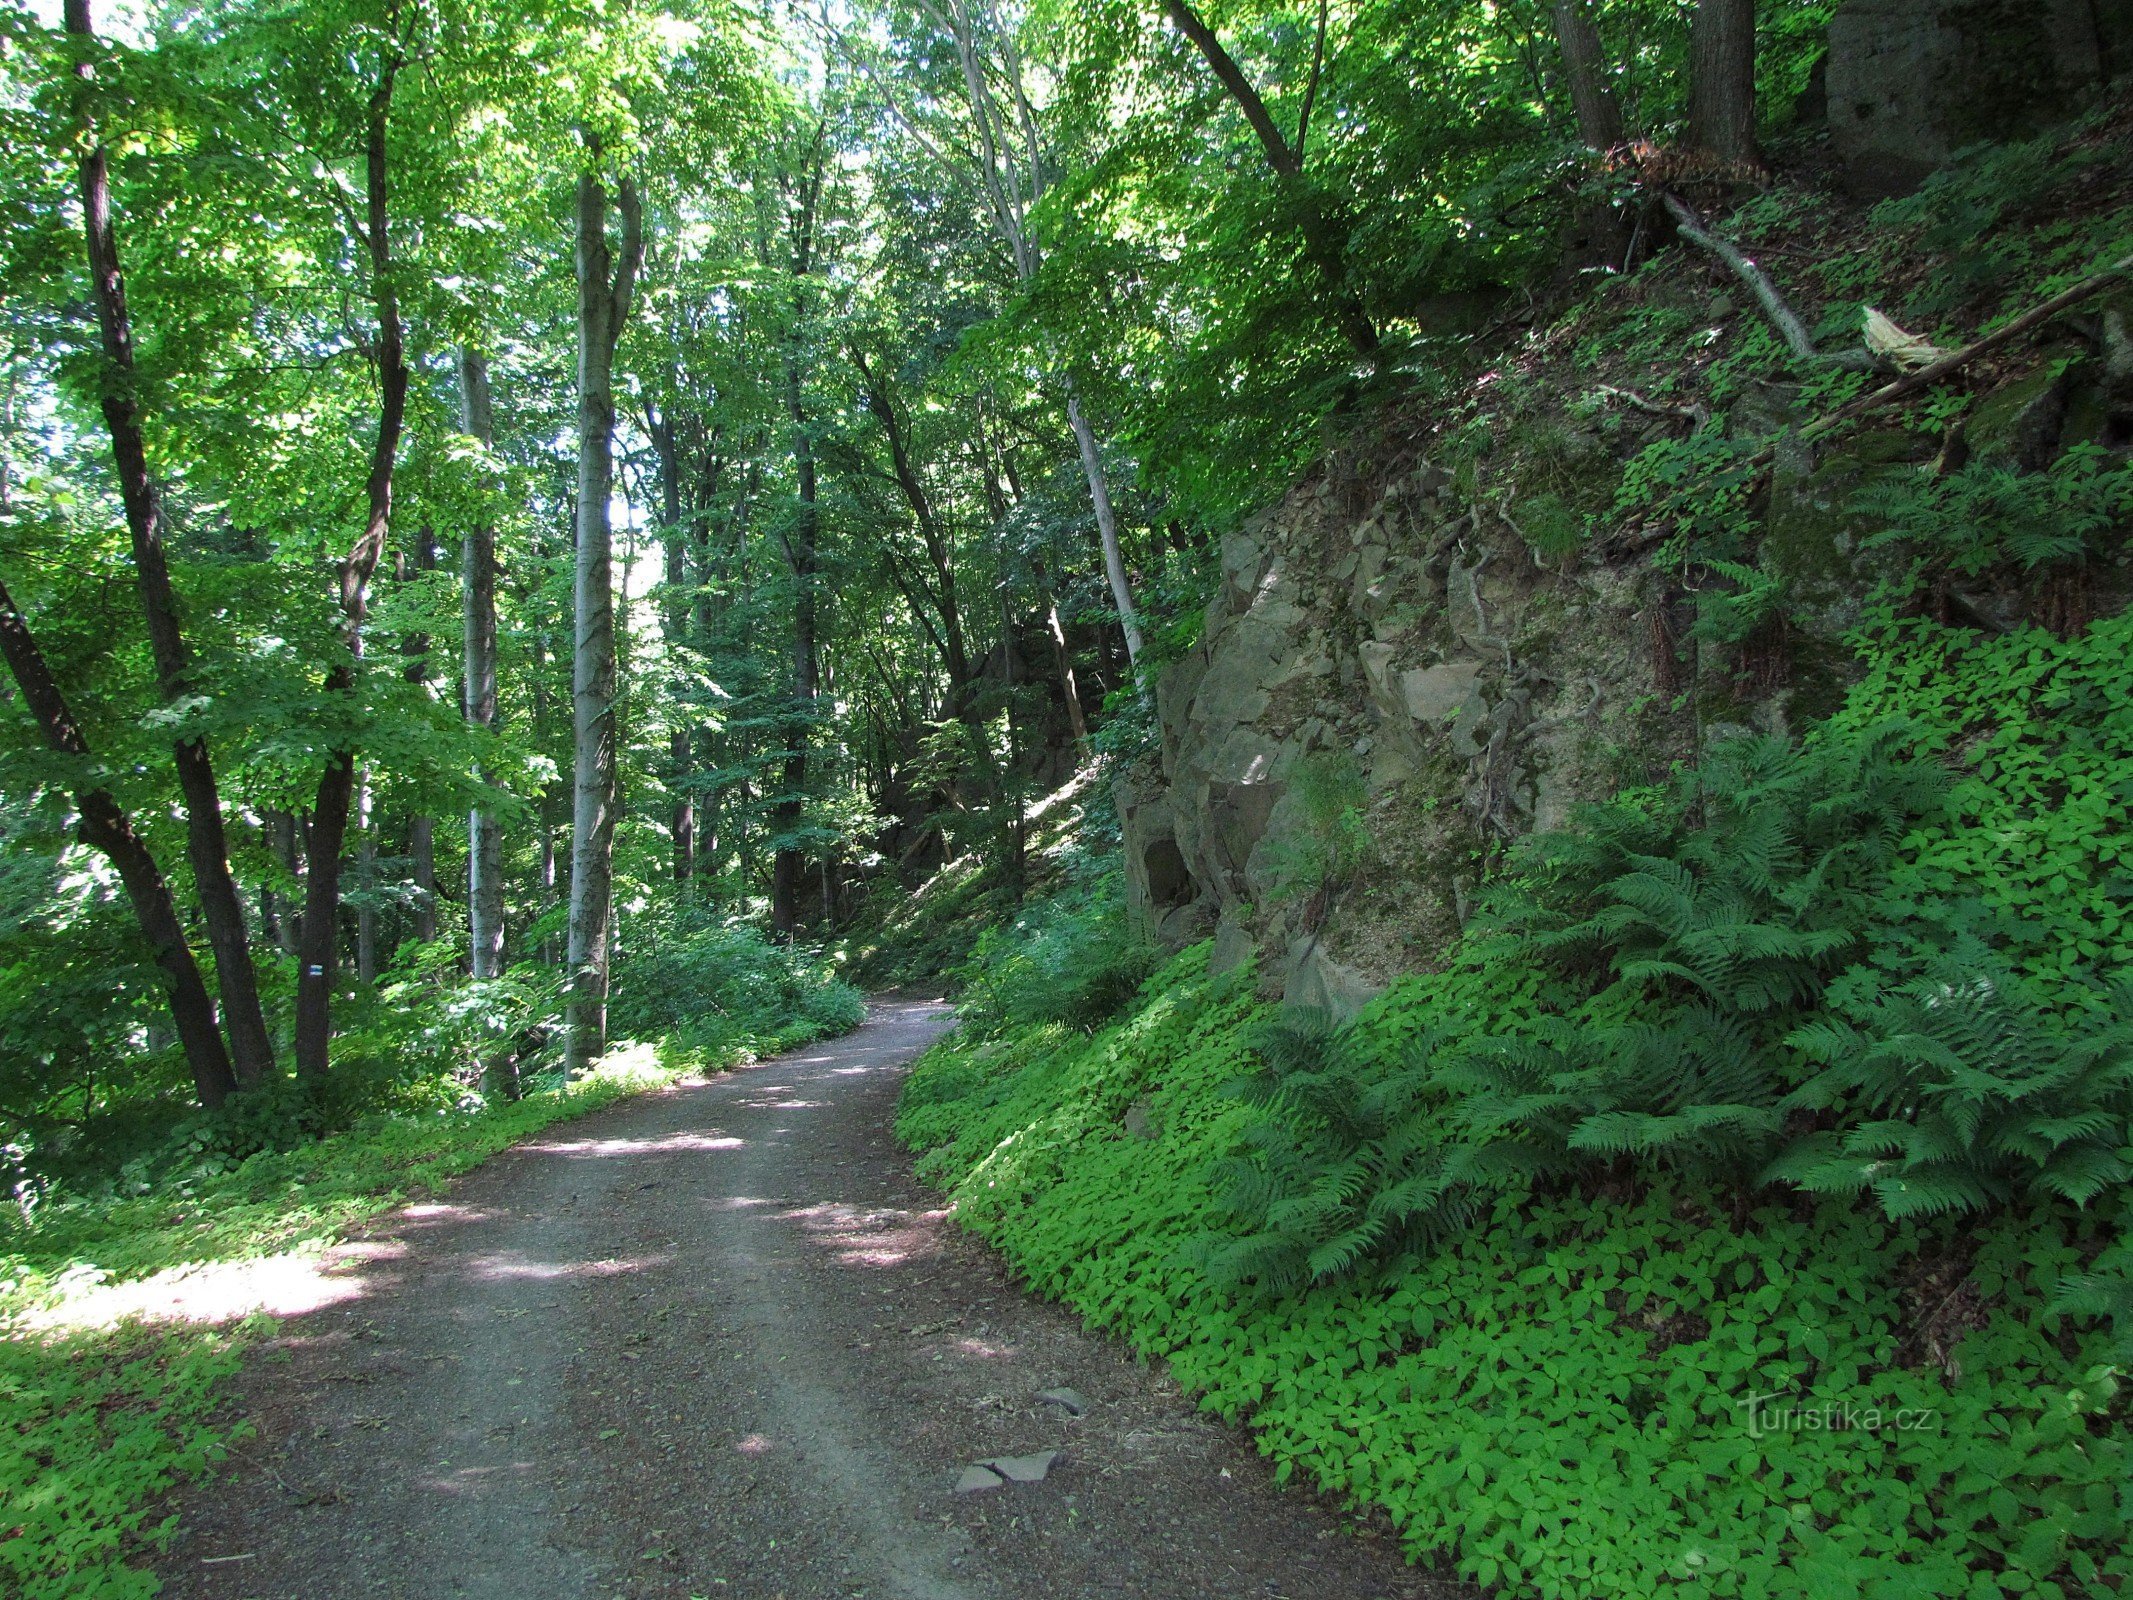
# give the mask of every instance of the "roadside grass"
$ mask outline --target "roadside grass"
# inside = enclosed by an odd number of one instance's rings
[[[158,1513],[166,1490],[224,1460],[246,1425],[215,1417],[221,1382],[236,1370],[245,1346],[273,1329],[272,1319],[254,1314],[219,1323],[106,1321],[97,1308],[116,1286],[239,1263],[314,1254],[363,1221],[442,1188],[449,1180],[544,1129],[674,1081],[701,1061],[647,1045],[614,1051],[596,1072],[569,1085],[480,1111],[413,1117],[377,1117],[310,1144],[137,1193],[58,1201],[0,1224],[0,1593],[28,1600],[134,1600],[156,1594],[160,1580],[128,1562],[171,1538],[177,1519]]]

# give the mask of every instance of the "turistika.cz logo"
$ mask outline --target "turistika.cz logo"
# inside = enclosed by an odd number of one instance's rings
[[[1811,1432],[1940,1431],[1938,1408],[1888,1408],[1858,1405],[1845,1400],[1805,1401],[1782,1391],[1752,1395],[1735,1403],[1735,1409],[1741,1412],[1751,1439],[1769,1434]]]

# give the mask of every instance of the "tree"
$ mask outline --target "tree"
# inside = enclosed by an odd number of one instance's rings
[[[576,190],[578,457],[572,692],[574,796],[567,960],[570,977],[567,1060],[573,1073],[588,1069],[605,1049],[613,890],[613,853],[617,788],[618,712],[610,514],[616,413],[613,386],[615,352],[629,313],[644,250],[642,211],[634,184],[625,177],[617,186],[614,205],[623,223],[618,247],[608,241],[608,189],[596,170],[579,175]]]
[[[485,507],[468,520],[462,544],[463,628],[463,713],[469,725],[488,734],[496,728],[498,702],[496,528]],[[498,978],[504,970],[504,885],[501,824],[489,802],[477,801],[468,815],[468,903],[471,976],[478,981]],[[458,357],[462,431],[486,453],[496,443],[487,359],[473,347],[461,347]]]
[[[1359,355],[1374,356],[1379,342],[1377,330],[1351,283],[1346,259],[1347,229],[1306,176],[1305,163],[1311,115],[1323,66],[1327,12],[1321,4],[1308,86],[1304,94],[1293,144],[1277,124],[1257,89],[1211,28],[1186,0],[1164,0],[1172,24],[1194,45],[1244,116],[1263,151],[1268,165],[1295,208],[1296,222],[1307,256],[1320,276],[1333,320]]]
[[[1622,144],[1625,134],[1619,103],[1608,81],[1605,53],[1597,31],[1586,10],[1583,0],[1554,0],[1553,21],[1565,79],[1572,100],[1581,142],[1598,151],[1610,151]]]
[[[201,1105],[213,1109],[238,1087],[226,1045],[216,1026],[214,1010],[169,887],[150,849],[106,786],[90,782],[74,788],[81,842],[103,853],[117,870],[143,936],[169,986],[169,1004]],[[26,620],[4,583],[0,583],[0,649],[42,734],[52,750],[83,765],[92,758],[89,745]]]
[[[1747,167],[1761,166],[1756,131],[1756,33],[1755,0],[1698,0],[1691,27],[1689,144],[1725,162]]]
[[[87,137],[79,171],[83,226],[104,359],[99,402],[108,432],[131,541],[139,593],[160,686],[167,704],[181,708],[191,690],[191,673],[165,546],[162,499],[148,465],[137,391],[132,328],[112,211],[107,150],[94,131],[92,61],[85,55],[75,70],[82,88],[80,118]],[[230,867],[220,794],[206,735],[189,731],[174,741],[174,759],[186,807],[189,857],[212,948],[230,1044],[230,1069],[240,1087],[257,1084],[274,1071],[274,1059],[253,967],[243,907]],[[65,0],[65,30],[88,47],[96,46],[89,0]]]
[[[391,180],[388,139],[393,96],[408,46],[397,4],[388,12],[389,26],[377,43],[378,65],[364,115],[364,211],[362,221],[351,223],[367,256],[375,329],[371,354],[379,388],[379,411],[365,484],[365,518],[362,531],[338,567],[336,596],[342,617],[343,655],[326,674],[327,691],[353,697],[359,686],[370,585],[384,552],[392,521],[393,477],[406,415],[409,379],[391,234]],[[358,775],[356,751],[344,741],[329,752],[305,828],[307,871],[304,917],[300,935],[294,1049],[299,1074],[318,1082],[327,1075],[332,1037],[331,1005],[339,958],[339,919],[344,846]]]
[[[915,113],[874,77],[900,123],[944,172],[972,167],[984,193],[990,218],[1009,251],[1018,283],[1027,286],[1037,281],[1043,255],[1029,211],[1043,199],[1052,163],[1043,146],[1038,112],[1030,97],[1024,63],[1013,31],[990,0],[984,0],[983,33],[971,0],[940,0],[945,10],[924,6],[929,19],[949,34],[960,72],[973,139],[960,163],[922,129]],[[1058,378],[1097,528],[1100,553],[1130,662],[1137,663],[1144,647],[1143,631],[1126,566],[1102,448],[1085,414],[1078,384],[1062,365]],[[1004,108],[991,84],[997,78],[1010,104]],[[987,38],[995,44],[998,62],[986,48]]]

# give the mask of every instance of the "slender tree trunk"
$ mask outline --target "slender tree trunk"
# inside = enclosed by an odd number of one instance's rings
[[[1144,643],[1125,565],[1116,521],[1096,440],[1081,410],[1077,394],[1069,384],[1068,393],[1069,418],[1093,501],[1107,578],[1119,616],[1129,663],[1137,665]]]
[[[1034,565],[1039,602],[1043,609],[1054,668],[1060,682],[1071,735],[1079,753],[1086,758],[1090,752],[1089,731],[1076,680],[1071,653],[1057,605],[1048,577],[1041,562]]]
[[[1580,139],[1588,146],[1601,151],[1612,150],[1624,142],[1624,126],[1618,102],[1609,83],[1604,49],[1597,31],[1585,9],[1583,0],[1554,0],[1553,21],[1565,79],[1574,106]]]
[[[103,143],[92,135],[79,168],[85,239],[105,361],[101,400],[130,534],[140,596],[161,691],[167,701],[178,701],[189,691],[188,663],[164,539],[164,515],[159,492],[147,463],[135,385],[133,337],[111,208],[107,154]],[[231,1068],[239,1086],[249,1086],[274,1073],[274,1059],[252,962],[243,904],[231,868],[217,781],[204,735],[177,739],[173,754],[187,815],[188,853],[211,946],[229,1036]],[[65,31],[84,42],[95,41],[89,0],[65,0]],[[76,69],[83,83],[83,126],[93,124],[87,102],[92,66],[86,59]]]
[[[378,947],[378,921],[375,897],[378,853],[370,769],[366,763],[357,769],[354,804],[358,843],[358,889],[360,893],[356,917],[356,965],[359,979],[366,984],[374,984],[379,974]]]
[[[284,954],[293,957],[298,954],[301,928],[301,907],[304,894],[304,869],[299,850],[296,819],[286,811],[272,810],[265,813],[264,828],[268,848],[288,873],[296,886],[296,898],[285,906],[277,895],[278,923],[277,943]]]
[[[498,702],[497,639],[497,561],[495,528],[486,508],[469,523],[462,541],[464,718],[484,736],[495,731]],[[471,977],[481,981],[500,977],[504,966],[505,932],[501,826],[494,813],[477,804],[469,813],[468,890]],[[494,443],[493,415],[487,365],[482,353],[468,346],[459,352],[461,430],[487,451]]]
[[[576,266],[578,302],[579,464],[574,592],[573,693],[574,798],[568,952],[570,979],[567,1060],[572,1075],[587,1070],[605,1050],[613,895],[613,861],[618,749],[615,627],[609,506],[613,485],[612,445],[615,420],[612,374],[614,352],[627,316],[641,254],[641,216],[632,184],[622,182],[615,200],[625,228],[618,262],[607,238],[608,195],[601,178],[587,171],[578,180]]]
[[[111,793],[99,786],[76,789],[79,835],[83,843],[105,855],[118,873],[142,933],[169,985],[168,1002],[203,1107],[216,1108],[238,1087],[228,1050],[216,1023],[215,1010],[185,934],[175,902],[155,858]],[[4,584],[0,584],[0,648],[49,747],[86,765],[92,752],[25,619]]]
[[[781,794],[771,816],[779,840],[773,853],[771,922],[774,935],[790,940],[797,931],[799,895],[804,875],[804,853],[792,839],[803,818],[810,744],[813,736],[819,686],[816,589],[819,536],[816,469],[800,385],[797,351],[788,354],[786,369],[788,411],[792,424],[798,499],[792,528],[785,541],[794,586],[792,715],[781,779]]]
[[[1689,142],[1695,147],[1726,162],[1759,167],[1761,159],[1756,136],[1755,69],[1756,65],[1755,0],[1699,0],[1691,30]]]
[[[690,605],[688,591],[689,530],[684,524],[679,447],[672,415],[648,407],[648,428],[658,461],[662,519],[662,636],[669,663],[672,692],[670,714],[677,720],[670,732],[668,784],[672,800],[670,831],[674,880],[686,884],[693,875],[696,837],[695,795],[690,785],[693,741],[684,708],[687,685],[680,665],[689,643]]]
[[[791,296],[789,324],[785,332],[784,377],[786,410],[791,432],[797,494],[794,516],[782,539],[794,587],[792,679],[793,687],[779,797],[772,810],[773,844],[770,921],[774,936],[790,940],[797,930],[805,854],[794,840],[804,815],[805,791],[819,688],[817,617],[819,522],[816,467],[811,430],[804,403],[801,362],[803,330],[808,311],[808,284],[814,264],[818,208],[828,168],[824,123],[818,124],[796,208],[788,205],[785,224],[791,240],[787,268]],[[771,265],[768,237],[759,231],[758,254],[766,268]],[[790,196],[790,179],[779,173],[780,191]]]
[[[404,420],[409,380],[389,232],[388,119],[399,59],[389,54],[370,102],[366,139],[366,225],[364,231],[378,324],[374,349],[380,387],[380,416],[366,487],[367,513],[364,531],[338,569],[338,586],[346,657],[328,672],[327,690],[352,696],[358,685],[370,585],[386,545],[391,522],[393,475]],[[300,1077],[322,1081],[328,1070],[331,1033],[331,1000],[337,974],[342,857],[356,778],[355,752],[345,747],[332,752],[320,780],[306,831],[306,902],[300,941],[294,1049]]]
[[[414,913],[414,937],[425,944],[437,939],[438,927],[433,818],[417,813],[408,818],[408,846],[411,876],[415,890]],[[429,683],[431,638],[425,631],[410,635],[403,648],[409,660],[404,673],[410,684],[426,691]],[[423,573],[435,570],[437,555],[434,531],[426,522],[417,529],[412,558],[414,572]],[[403,569],[400,580],[406,582],[407,574]]]

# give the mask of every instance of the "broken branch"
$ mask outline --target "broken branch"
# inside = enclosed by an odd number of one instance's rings
[[[2127,256],[2108,268],[2037,305],[2000,328],[1934,362],[1854,400],[1803,429],[1802,439],[1815,439],[1854,418],[1932,384],[2133,273],[2133,256]]]
[[[1873,357],[1863,349],[1831,355],[1817,350],[1808,330],[1767,274],[1728,240],[1711,230],[1702,217],[1681,197],[1670,191],[1661,191],[1662,202],[1677,223],[1680,235],[1716,257],[1747,285],[1794,357],[1803,361],[1839,365],[1855,370],[1871,370]]]

